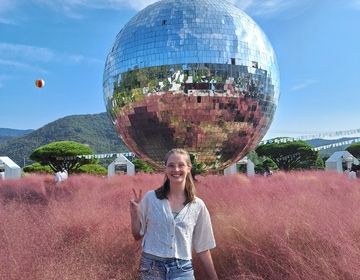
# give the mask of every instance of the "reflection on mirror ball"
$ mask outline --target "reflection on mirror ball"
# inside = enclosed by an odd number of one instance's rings
[[[258,144],[269,128],[278,103],[279,93],[279,73],[275,55],[271,45],[265,35],[253,20],[238,8],[227,2],[211,0],[164,0],[153,4],[142,10],[129,21],[118,34],[106,60],[103,83],[105,104],[119,135],[130,150],[157,167],[163,166],[164,154],[173,147],[181,147],[195,154],[197,162],[205,163],[208,170],[222,169],[243,157]]]

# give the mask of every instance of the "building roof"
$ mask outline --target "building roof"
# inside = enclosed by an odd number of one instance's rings
[[[340,160],[350,161],[355,163],[358,164],[359,164],[359,162],[352,154],[347,151],[337,151],[332,154],[329,159],[326,160],[327,163],[332,162],[338,162]]]
[[[17,164],[8,157],[6,156],[0,156],[0,163],[2,163],[9,167],[10,168],[20,168]]]

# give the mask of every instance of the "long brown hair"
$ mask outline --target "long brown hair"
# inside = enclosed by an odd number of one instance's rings
[[[185,195],[186,199],[185,200],[184,205],[195,200],[195,187],[191,173],[192,172],[189,172],[186,177],[185,186]],[[170,189],[170,182],[166,174],[165,175],[164,182],[162,186],[155,190],[156,197],[161,200],[166,198],[167,200]],[[192,166],[189,153],[186,150],[178,148],[174,148],[169,151],[165,156],[165,157],[164,161],[166,166],[168,160],[171,155],[176,153],[185,156],[186,164],[191,168]]]

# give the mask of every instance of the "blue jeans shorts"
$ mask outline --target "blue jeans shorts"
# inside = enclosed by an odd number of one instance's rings
[[[194,273],[192,264],[192,260],[185,260],[173,258],[163,258],[152,255],[146,253],[142,253],[139,270],[139,280],[194,280]]]

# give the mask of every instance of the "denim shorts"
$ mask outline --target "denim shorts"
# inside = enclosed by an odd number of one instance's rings
[[[194,280],[194,273],[192,264],[192,260],[185,260],[173,258],[162,258],[145,253],[142,253],[139,270],[139,280]]]

